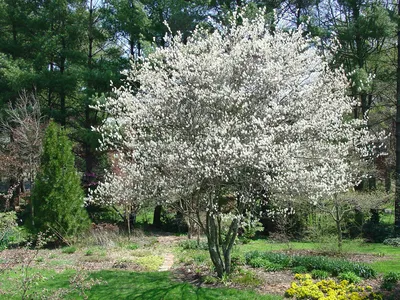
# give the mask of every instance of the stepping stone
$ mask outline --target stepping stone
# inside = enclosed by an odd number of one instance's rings
[[[171,253],[167,253],[164,258],[164,262],[163,263],[159,269],[160,273],[162,271],[166,271],[170,270],[173,265],[174,259],[174,255]]]

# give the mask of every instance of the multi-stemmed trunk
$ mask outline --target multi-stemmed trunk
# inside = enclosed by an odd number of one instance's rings
[[[231,253],[235,240],[237,236],[238,228],[238,219],[232,220],[227,233],[224,237],[222,230],[221,217],[208,212],[206,218],[206,232],[208,243],[208,247],[211,259],[216,270],[218,277],[222,278],[226,274],[231,274]]]

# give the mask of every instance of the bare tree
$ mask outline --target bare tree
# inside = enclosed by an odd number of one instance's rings
[[[42,147],[43,129],[43,118],[41,115],[40,105],[35,95],[22,91],[14,105],[10,104],[9,108],[6,111],[5,117],[0,121],[0,128],[3,135],[2,144],[0,147],[0,170],[13,184],[20,183],[16,193],[24,191],[23,181],[26,178],[30,184],[32,186],[39,164]]]

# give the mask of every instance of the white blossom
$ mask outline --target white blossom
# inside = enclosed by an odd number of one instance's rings
[[[303,30],[288,32],[278,29],[272,35],[260,16],[252,20],[243,18],[243,25],[217,26],[212,34],[201,28],[196,29],[186,43],[182,42],[181,36],[167,37],[167,47],[156,49],[154,53],[133,66],[122,87],[113,89],[115,95],[95,107],[108,113],[109,117],[98,130],[102,135],[101,147],[123,153],[125,162],[120,165],[123,175],[109,174],[105,183],[99,186],[97,194],[145,200],[155,196],[170,203],[180,199],[196,199],[208,214],[224,214],[210,195],[225,189],[236,195],[238,215],[255,202],[254,190],[264,190],[274,198],[294,198],[300,195],[312,201],[348,190],[360,179],[359,162],[349,157],[369,155],[366,149],[369,139],[364,121],[349,118],[354,100],[345,94],[349,84],[342,69],[331,70],[327,62],[303,35]],[[228,219],[236,212],[229,212]],[[285,214],[294,213],[286,209]],[[239,204],[244,204],[240,212]]]

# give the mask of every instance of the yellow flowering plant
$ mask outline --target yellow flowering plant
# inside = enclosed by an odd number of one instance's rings
[[[365,287],[351,283],[347,280],[343,280],[339,282],[332,279],[313,282],[311,274],[295,274],[294,277],[296,281],[292,282],[290,288],[286,290],[284,297],[300,299],[323,300],[371,300],[369,299],[378,300],[383,300],[382,296],[373,292],[372,286],[365,286]]]

